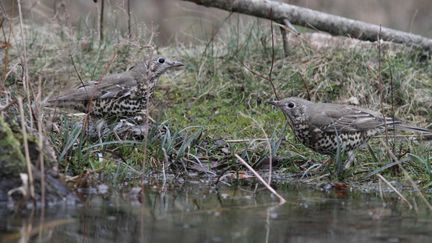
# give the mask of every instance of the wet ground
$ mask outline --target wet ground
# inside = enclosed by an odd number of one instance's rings
[[[334,190],[325,192],[299,185],[278,185],[277,190],[288,202],[282,205],[266,191],[261,189],[254,193],[254,185],[238,186],[208,186],[204,183],[196,182],[180,186],[168,187],[163,191],[160,186],[147,186],[141,191],[137,188],[121,193],[107,193],[100,195],[81,194],[82,202],[75,205],[52,207],[43,213],[39,212],[24,215],[2,211],[0,215],[0,242],[25,242],[29,239],[33,242],[59,242],[63,243],[74,242],[432,242],[432,217],[426,209],[421,207],[419,199],[417,209],[409,209],[395,194],[385,193],[383,200],[378,193],[361,193]]]

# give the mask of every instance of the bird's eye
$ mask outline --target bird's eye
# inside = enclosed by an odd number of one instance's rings
[[[295,104],[291,102],[290,103],[289,102],[287,106],[289,107],[287,108],[294,108],[295,106]]]
[[[159,58],[158,61],[161,65],[162,64],[165,62],[165,59],[163,58]]]

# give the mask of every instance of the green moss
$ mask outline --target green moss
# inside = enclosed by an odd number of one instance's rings
[[[8,125],[0,115],[0,173],[1,177],[15,177],[21,172],[25,171],[26,166],[25,162],[25,158],[22,153],[20,148],[21,148],[20,142],[16,137]]]

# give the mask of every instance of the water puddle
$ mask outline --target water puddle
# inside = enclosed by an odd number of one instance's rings
[[[254,194],[252,186],[226,187],[221,185],[217,188],[194,183],[161,191],[158,187],[145,187],[141,193],[138,188],[124,193],[93,196],[84,195],[83,203],[76,206],[64,206],[47,209],[42,217],[41,212],[30,215],[23,215],[0,211],[0,242],[103,242],[409,242],[430,242],[432,235],[432,219],[428,211],[420,207],[416,210],[410,210],[394,194],[384,194],[384,201],[376,193],[330,192],[322,192],[297,185],[279,185],[277,191],[287,199],[287,203],[277,206],[277,200],[264,190]]]

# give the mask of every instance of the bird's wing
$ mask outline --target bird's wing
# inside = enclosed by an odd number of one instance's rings
[[[134,77],[131,72],[124,72],[124,73],[108,75],[99,81],[89,81],[81,84],[73,90],[70,90],[64,94],[51,98],[48,102],[75,101],[83,101],[102,98],[111,98],[120,97],[128,94],[132,88],[137,87],[137,81]]]
[[[384,117],[381,113],[358,107],[352,106],[333,104],[321,104],[317,109],[314,115],[311,116],[311,124],[326,132],[335,132],[335,130],[339,132],[361,132],[380,127],[385,124],[390,125],[397,124],[400,122],[389,117]]]

